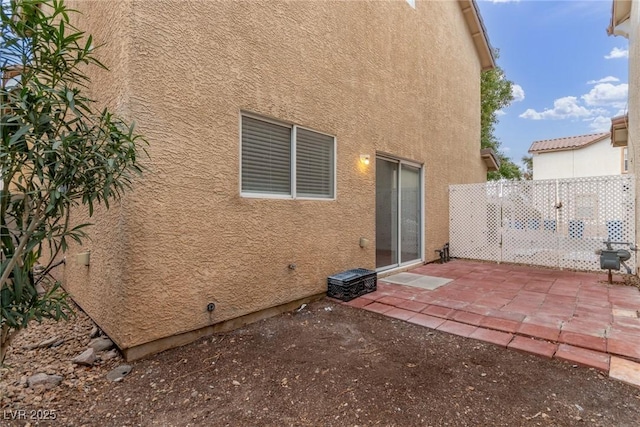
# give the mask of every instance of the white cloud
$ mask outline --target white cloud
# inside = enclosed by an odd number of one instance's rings
[[[593,84],[605,83],[614,82],[618,82],[621,80],[620,79],[613,76],[608,76],[598,80],[591,80],[586,83],[590,85]]]
[[[623,49],[616,47],[614,47],[609,54],[604,56],[605,59],[607,59],[628,58],[628,49]]]
[[[617,117],[622,116],[627,114],[627,110],[625,109],[620,109],[611,117]]]
[[[555,100],[552,108],[547,108],[542,111],[537,111],[533,109],[528,109],[518,117],[534,120],[543,120],[547,119],[556,120],[564,119],[579,120],[585,123],[592,132],[607,132],[611,125],[611,118],[625,114],[626,110],[628,93],[628,84],[624,83],[614,84],[608,82],[620,81],[611,75],[588,83],[594,85],[587,93],[579,97],[573,96],[567,96]]]
[[[503,116],[507,114],[507,113],[500,109],[501,110],[496,110],[495,113],[497,116]]]
[[[578,98],[573,96],[568,96],[554,100],[554,105],[552,109],[546,109],[542,112],[538,112],[533,109],[528,109],[518,117],[534,120],[551,119],[582,118],[593,116],[594,112],[579,104]]]
[[[611,124],[611,118],[601,115],[594,118],[589,125],[592,130],[596,132],[605,132],[610,130]]]
[[[512,84],[512,94],[514,98],[513,101],[515,102],[519,102],[524,100],[525,98],[525,93],[523,89],[520,85],[516,84]]]
[[[614,85],[610,83],[600,83],[593,87],[589,92],[581,97],[587,106],[605,106],[615,108],[623,108],[627,105],[628,89],[628,84],[622,84]]]

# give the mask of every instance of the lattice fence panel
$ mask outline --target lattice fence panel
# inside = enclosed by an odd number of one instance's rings
[[[506,262],[522,263],[547,266],[558,266],[558,235],[557,230],[558,218],[555,181],[525,181],[523,182],[508,182],[503,184],[502,211],[502,260]]]
[[[457,257],[500,262],[501,258],[500,253],[500,213],[499,184],[492,182],[484,184],[471,184],[450,186],[450,247],[457,247],[455,256]]]
[[[582,270],[599,270],[599,256],[594,252],[604,247],[604,241],[609,239],[613,242],[634,242],[635,236],[634,180],[627,176],[616,176],[605,179],[600,177],[582,178],[560,181],[558,188],[558,197],[562,204],[562,223],[559,266]],[[634,253],[629,266],[635,271],[636,258]],[[628,248],[627,244],[614,244],[613,248]]]
[[[484,184],[450,185],[450,250],[453,257],[509,262],[585,270],[599,270],[599,258],[594,251],[604,248],[604,241],[631,243],[635,238],[635,192],[633,175],[614,176],[553,180],[506,182],[491,182]],[[635,272],[636,256],[634,252],[628,265]],[[628,248],[628,244],[614,243],[613,248]]]

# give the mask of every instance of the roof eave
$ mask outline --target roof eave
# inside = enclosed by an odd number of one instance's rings
[[[486,164],[488,172],[498,171],[500,167],[500,161],[494,150],[490,148],[480,149],[481,157]]]
[[[629,21],[631,10],[631,0],[612,0],[612,7],[610,24],[607,30],[608,35],[621,36],[628,38]]]
[[[567,151],[575,150],[583,147],[585,146],[575,146],[571,147],[566,147],[558,148],[546,149],[534,150],[530,149],[527,153],[534,154],[538,154],[554,152]]]
[[[584,148],[604,140],[612,136],[608,133],[603,135],[584,144],[575,146],[563,147],[536,150],[530,148],[527,153],[534,154],[546,153],[550,152],[565,151],[580,149]]]
[[[611,118],[611,127],[610,131],[611,135],[611,145],[614,147],[624,147],[628,146],[628,117],[625,115]]]
[[[495,59],[488,35],[475,0],[458,0],[460,6],[471,34],[477,52],[480,60],[482,72],[496,67]]]

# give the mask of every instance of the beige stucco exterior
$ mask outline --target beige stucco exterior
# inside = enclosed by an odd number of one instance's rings
[[[487,171],[479,153],[481,59],[458,1],[418,1],[415,10],[405,1],[374,2],[356,1],[315,2],[153,1],[76,1],[83,15],[78,25],[94,35],[101,59],[112,72],[91,71],[93,96],[137,123],[137,129],[149,139],[147,171],[119,206],[97,216],[84,248],[71,247],[63,274],[65,287],[82,307],[124,350],[325,292],[327,275],[355,267],[375,268],[375,160],[367,167],[358,162],[360,154],[387,153],[425,165],[424,261],[436,259],[435,250],[448,241],[448,184],[484,182]],[[282,200],[241,197],[239,189],[239,123],[241,110],[335,135],[337,143],[337,197],[334,201]],[[84,250],[91,250],[91,266],[80,266],[74,255]],[[373,243],[362,249],[359,244],[361,236]],[[205,310],[208,302],[217,304],[213,314]],[[77,212],[73,220],[81,221],[84,214]]]
[[[640,5],[637,0],[632,1],[626,0],[613,0],[611,25],[608,29],[609,33],[628,38],[629,42],[629,76],[627,136],[628,152],[628,172],[634,174],[636,181],[636,207],[640,188],[640,172],[639,168],[640,162],[640,38]],[[636,243],[640,241],[640,216],[636,210]]]

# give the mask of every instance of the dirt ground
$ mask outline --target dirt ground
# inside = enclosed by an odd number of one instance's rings
[[[369,312],[321,300],[297,312],[284,314],[229,333],[221,334],[133,363],[133,372],[120,383],[108,382],[104,376],[109,369],[124,362],[118,358],[87,368],[70,366],[72,341],[62,347],[12,352],[6,361],[11,367],[0,372],[5,395],[0,398],[3,414],[0,425],[121,426],[367,426],[526,426],[571,425],[640,426],[640,390],[608,378],[602,373],[556,360],[550,360],[439,332]],[[87,344],[91,323],[81,311],[73,322],[37,326],[18,339],[17,347],[46,338],[53,333],[71,335],[80,350]],[[47,369],[65,376],[64,383],[50,391],[32,391],[19,385],[21,376],[42,370],[42,359],[49,360]],[[37,410],[55,413],[55,421],[36,420]],[[30,419],[19,421],[7,419],[22,409]],[[59,365],[52,364],[48,358],[59,359]]]

